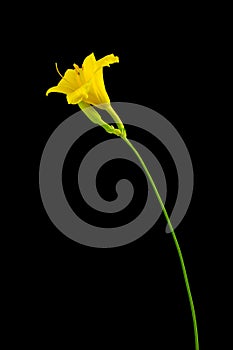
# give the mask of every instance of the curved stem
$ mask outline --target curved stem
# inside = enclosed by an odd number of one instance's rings
[[[151,184],[157,198],[161,207],[169,227],[173,237],[180,261],[184,278],[191,310],[193,322],[194,331],[195,343],[195,350],[199,350],[198,332],[197,325],[195,310],[193,301],[190,287],[186,270],[183,257],[181,251],[178,241],[175,234],[174,230],[167,212],[160,195],[154,182],[150,174],[148,169],[143,160],[138,152],[132,144],[126,137],[122,137],[122,138],[128,145],[132,150],[133,151],[140,162]]]

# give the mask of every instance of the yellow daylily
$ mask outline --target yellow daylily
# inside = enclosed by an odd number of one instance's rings
[[[52,92],[54,92],[66,94],[67,100],[69,104],[78,104],[82,102],[96,106],[100,108],[105,108],[106,105],[110,105],[110,100],[105,88],[103,76],[103,67],[115,63],[119,63],[119,58],[111,54],[106,56],[101,59],[97,60],[95,58],[94,53],[93,53],[86,57],[83,63],[81,68],[76,64],[73,65],[75,69],[69,69],[65,72],[64,76],[61,75],[56,65],[57,70],[59,74],[62,78],[57,86],[52,87],[46,91],[46,95]]]

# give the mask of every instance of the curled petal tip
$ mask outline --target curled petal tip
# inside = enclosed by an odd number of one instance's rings
[[[108,56],[110,60],[110,63],[119,63],[119,57],[114,55],[115,54],[112,54]]]

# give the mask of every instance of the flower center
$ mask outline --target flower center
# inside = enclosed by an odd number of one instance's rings
[[[83,66],[81,69],[77,64],[73,64],[73,65],[75,69],[75,71],[80,79],[80,81],[82,85],[85,84],[85,79],[83,73]]]

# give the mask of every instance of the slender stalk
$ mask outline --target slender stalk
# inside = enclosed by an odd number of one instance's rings
[[[132,150],[133,151],[140,162],[151,184],[157,198],[161,207],[167,222],[172,234],[178,254],[180,261],[184,278],[185,283],[187,291],[192,315],[194,331],[195,343],[195,350],[199,350],[198,332],[197,325],[195,310],[191,292],[187,274],[185,266],[184,261],[178,241],[175,234],[174,230],[167,212],[160,195],[154,182],[150,174],[148,169],[143,160],[138,152],[132,144],[126,137],[122,137],[122,138],[128,145]]]
[[[115,122],[117,126],[122,133],[123,136],[127,136],[126,135],[125,131],[124,126],[120,118],[116,112],[115,111],[109,103],[109,106],[106,107],[106,110],[113,119]]]

